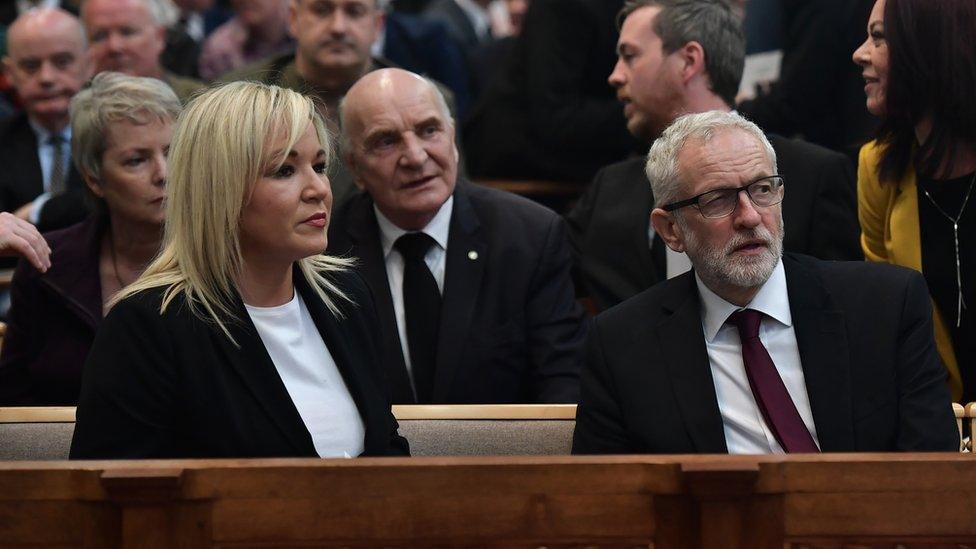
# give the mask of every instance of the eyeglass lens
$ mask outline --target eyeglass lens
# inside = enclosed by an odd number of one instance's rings
[[[710,218],[727,216],[734,211],[738,199],[738,195],[743,189],[719,189],[702,195],[698,200],[698,207],[702,215]],[[774,205],[782,201],[784,187],[782,177],[771,177],[759,180],[745,187],[745,191],[756,206],[765,207]]]

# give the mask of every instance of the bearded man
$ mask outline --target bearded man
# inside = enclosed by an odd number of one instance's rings
[[[656,200],[650,222],[670,249],[687,254],[693,271],[658,284],[598,316],[589,333],[574,440],[575,453],[792,453],[797,452],[958,451],[959,440],[944,371],[935,348],[930,304],[924,280],[917,271],[861,262],[834,262],[781,252],[784,231],[781,204],[789,182],[777,173],[776,155],[762,130],[733,112],[710,111],[680,117],[656,140],[649,153],[646,170]]]

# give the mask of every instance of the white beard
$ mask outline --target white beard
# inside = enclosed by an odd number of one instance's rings
[[[748,231],[735,233],[721,250],[710,247],[699,241],[694,233],[683,226],[686,252],[696,272],[710,287],[714,284],[718,287],[753,288],[760,286],[768,280],[779,261],[782,254],[782,243],[784,234],[782,217],[780,217],[779,235],[775,235],[761,224]],[[767,244],[764,253],[754,257],[746,257],[732,253],[735,249],[750,240],[761,239]]]

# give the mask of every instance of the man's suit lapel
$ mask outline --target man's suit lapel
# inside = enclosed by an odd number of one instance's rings
[[[628,161],[624,175],[625,181],[619,187],[620,195],[614,198],[625,208],[627,213],[625,217],[627,225],[625,234],[629,235],[630,256],[635,258],[643,289],[648,288],[660,280],[655,269],[648,236],[650,213],[653,207],[653,197],[650,185],[644,173],[644,158],[635,158]]]
[[[253,324],[239,296],[234,294],[234,311],[235,319],[224,324],[239,347],[235,346],[220,330],[213,331],[216,347],[224,354],[225,362],[233,367],[242,379],[257,401],[295,450],[297,455],[315,455],[315,450],[309,433],[256,329]]]
[[[478,297],[487,258],[487,242],[480,231],[480,222],[465,189],[466,182],[459,181],[454,194],[454,204],[450,223],[441,314],[441,322],[438,340],[437,362],[432,399],[436,402],[446,402],[464,348],[468,341],[468,335]]]
[[[704,339],[698,295],[694,274],[688,273],[670,282],[675,286],[662,303],[665,319],[656,326],[660,359],[666,363],[675,398],[689,436],[697,453],[727,453],[723,424],[716,396]],[[649,361],[654,359],[654,348],[649,345],[647,356]]]
[[[6,169],[10,170],[9,182],[17,189],[14,191],[19,199],[28,202],[43,192],[43,175],[38,154],[37,137],[30,125],[25,115],[21,115],[13,128],[6,144],[8,161]]]
[[[354,255],[359,259],[357,266],[358,270],[372,290],[380,326],[383,349],[380,355],[386,363],[386,369],[392,389],[393,403],[414,403],[415,398],[403,355],[387,273],[376,219],[372,200],[365,194],[353,198],[354,202],[349,204],[348,215],[346,221],[347,233],[355,249]],[[340,254],[346,250],[338,250]]]
[[[855,447],[853,419],[849,353],[844,312],[835,308],[813,265],[804,264],[787,254],[783,259],[795,335],[797,340],[805,382],[820,445],[822,451],[839,451]]]

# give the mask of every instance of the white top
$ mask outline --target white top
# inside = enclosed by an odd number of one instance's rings
[[[707,288],[696,272],[696,280],[702,305],[702,325],[718,403],[722,417],[727,447],[730,454],[753,454],[784,453],[761,414],[749,384],[741,353],[741,345],[737,327],[725,322],[731,314],[741,308],[726,301]],[[819,446],[792,321],[784,268],[781,259],[769,279],[746,307],[765,313],[760,325],[759,335],[784,383],[804,423]]]
[[[364,451],[365,424],[328,348],[325,344],[301,297],[295,292],[293,299],[284,305],[273,307],[257,307],[244,305],[310,435],[317,453],[322,457],[356,457]]]
[[[41,167],[43,192],[33,200],[34,206],[29,221],[35,224],[39,222],[40,213],[45,202],[51,198],[50,187],[54,161],[54,147],[49,141],[53,134],[28,118],[29,124],[36,136],[39,163]],[[66,185],[72,164],[70,155],[71,141],[71,126],[67,125],[60,133],[65,140],[61,147],[61,152],[64,169],[63,176]]]
[[[374,205],[377,220],[380,232],[380,240],[385,260],[385,265],[390,288],[402,351],[407,369],[412,381],[412,372],[406,330],[405,308],[403,298],[404,258],[393,246],[399,237],[409,232],[400,228],[382,214],[378,208]],[[453,210],[453,196],[450,196],[432,220],[420,231],[431,237],[437,245],[430,247],[425,257],[425,262],[430,270],[442,294],[443,294],[446,265],[446,250],[448,241],[451,215]]]

